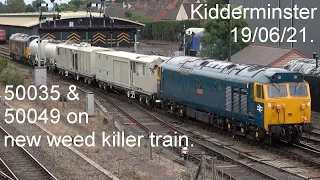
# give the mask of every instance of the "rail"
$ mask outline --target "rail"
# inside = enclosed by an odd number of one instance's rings
[[[27,162],[30,164],[33,162],[35,165],[36,166],[39,168],[39,172],[43,172],[42,173],[41,175],[42,179],[46,179],[57,180],[54,175],[45,168],[36,158],[32,155],[23,147],[15,146],[14,148],[22,150],[22,153],[28,157],[32,162]],[[6,166],[6,170],[7,168],[11,174],[11,178],[14,179],[18,180],[20,179],[19,175],[17,175],[18,173],[13,170],[11,166],[11,169],[10,166],[2,159],[6,159],[2,157],[1,162]],[[10,135],[4,128],[0,126],[0,131],[6,136],[10,136]],[[26,178],[24,175],[21,175],[21,179]],[[16,141],[14,138],[14,142],[16,146]],[[18,154],[15,154],[15,156],[18,156]],[[23,168],[22,166],[21,168]],[[16,167],[16,164],[15,165]]]
[[[217,151],[215,149],[208,146],[192,138],[188,137],[188,140],[201,149],[212,155],[220,155],[220,156],[248,169],[249,170],[254,173],[256,173],[268,179],[275,179],[271,175],[258,170],[240,160],[233,159],[233,158],[227,155]],[[124,97],[119,96],[115,94],[110,94],[110,93],[107,95],[94,88],[86,86],[86,87],[105,100],[110,104],[115,107],[118,111],[124,115],[131,121],[135,123],[143,130],[147,133],[151,133],[151,129],[146,126],[146,125],[136,118],[131,115],[113,100],[110,99],[110,96],[114,98],[115,99],[120,99],[125,101]],[[180,131],[179,130],[168,123],[155,116],[147,110],[145,109],[135,102],[129,102],[131,103],[135,106],[139,108],[143,113],[152,118],[152,119],[168,129],[168,133],[170,134],[175,132],[179,135],[186,135]],[[191,160],[193,160],[198,163],[201,161],[201,157],[199,157],[199,155],[195,153],[189,152],[190,161]],[[231,175],[227,175],[229,179],[238,179]],[[177,147],[173,147],[176,151],[180,151],[182,150]],[[84,85],[79,83],[75,81],[74,83],[78,84],[78,85],[82,86]]]

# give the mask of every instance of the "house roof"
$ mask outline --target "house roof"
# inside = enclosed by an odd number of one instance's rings
[[[192,13],[191,9],[192,5],[193,5],[194,9],[197,8],[198,4],[196,3],[183,3],[183,6],[189,19],[191,19],[192,15],[191,17],[191,11]],[[196,13],[194,13],[194,17],[192,18],[196,19],[200,19],[199,15]]]
[[[168,9],[167,12],[167,14],[161,19],[166,20],[176,20],[179,10],[179,8],[171,8],[173,9]]]
[[[106,8],[105,15],[109,17],[122,17],[120,16],[126,12],[126,9],[118,8]]]
[[[307,56],[296,50],[295,49],[278,47],[264,45],[262,44],[251,44],[231,57],[231,61],[234,62],[244,64],[256,64],[266,66],[270,66],[278,61],[282,60],[283,59],[292,53],[296,53],[303,57],[307,58]]]
[[[153,19],[158,13],[161,13],[159,12],[163,9],[151,9],[144,15],[150,17]]]
[[[147,2],[147,5],[152,8],[158,8],[158,4],[161,2],[158,1],[154,1],[150,2]]]
[[[0,14],[0,24],[3,25],[15,26],[24,27],[31,27],[39,25],[39,13],[37,12],[31,13],[8,13]],[[61,12],[60,14],[62,19],[81,18],[86,17],[87,13],[88,12],[83,11],[79,11],[77,12]],[[53,13],[51,12],[43,12],[42,14],[48,18],[48,19],[53,17]],[[92,13],[93,16],[97,17],[101,14],[97,13]]]
[[[184,3],[201,3],[201,1],[199,0],[184,0],[183,4]]]

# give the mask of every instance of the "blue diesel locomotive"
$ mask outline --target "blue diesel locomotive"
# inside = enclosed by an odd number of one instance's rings
[[[293,142],[299,142],[302,131],[311,131],[313,127],[310,121],[311,117],[311,101],[309,87],[308,83],[304,81],[302,73],[290,72],[283,69],[262,67],[255,65],[241,65],[228,62],[205,59],[194,57],[181,56],[172,58],[163,62],[158,69],[158,101],[161,105],[161,107],[179,115],[193,118],[223,129],[228,129],[234,133],[239,135],[246,136],[252,139],[261,141],[263,140],[270,144],[274,138],[287,140]]]

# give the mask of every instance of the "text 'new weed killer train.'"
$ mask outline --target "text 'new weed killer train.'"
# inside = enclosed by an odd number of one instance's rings
[[[298,142],[302,132],[307,132],[313,129],[311,122],[311,102],[309,86],[304,80],[301,73],[290,72],[283,69],[272,68],[250,65],[241,65],[228,62],[184,56],[170,58],[117,51],[108,48],[94,47],[86,43],[77,44],[71,43],[54,43],[43,40],[44,46],[40,46],[44,54],[43,61],[55,64],[52,68],[61,75],[73,77],[78,80],[88,84],[95,85],[105,90],[109,89],[127,94],[128,97],[139,99],[143,103],[165,109],[180,116],[193,118],[223,129],[228,129],[236,134],[248,137],[255,140],[271,143],[273,138],[296,142]],[[30,52],[37,52],[37,44],[31,47]],[[29,44],[37,43],[37,39]],[[31,57],[37,54],[30,54]]]

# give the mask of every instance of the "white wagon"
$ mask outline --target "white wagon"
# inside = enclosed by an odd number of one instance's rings
[[[91,84],[95,80],[96,65],[95,67],[96,53],[94,52],[112,51],[113,49],[98,47],[94,47],[87,43],[73,44],[64,43],[56,46],[57,47],[56,51],[56,57],[55,62],[56,60],[57,68],[59,73],[68,76],[72,76],[78,80],[83,79],[85,83]]]
[[[146,55],[127,52],[121,51],[106,51],[104,52],[97,52],[96,67],[96,79],[100,87],[105,89],[109,87],[110,88],[114,88],[125,91],[129,97],[135,98],[138,94],[141,101],[149,101],[157,92],[157,69],[159,65],[162,61],[161,56]]]

